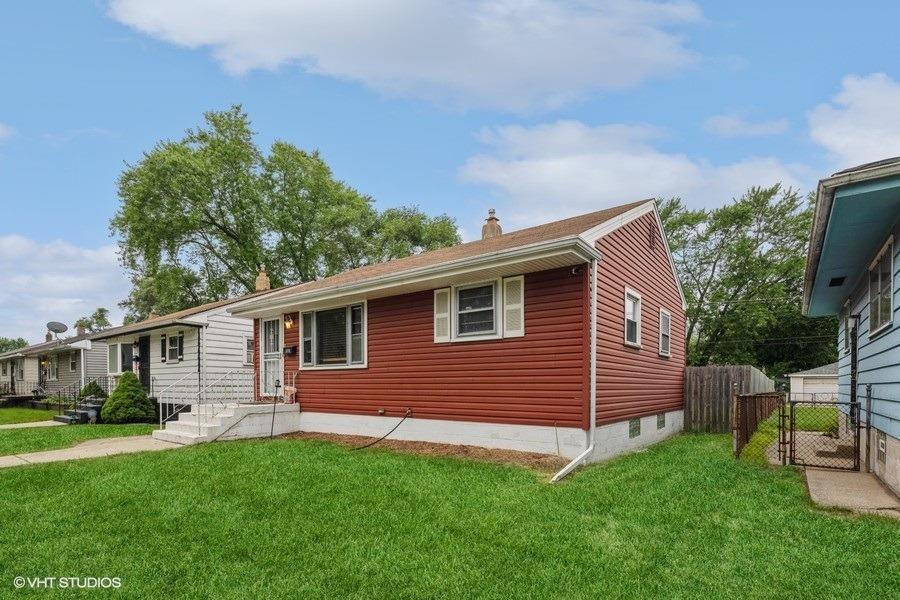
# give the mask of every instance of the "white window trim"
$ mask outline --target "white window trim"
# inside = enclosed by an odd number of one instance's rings
[[[450,342],[459,342],[492,340],[503,339],[501,330],[502,320],[499,312],[503,310],[502,285],[502,280],[499,278],[451,286],[450,311]],[[494,331],[490,333],[482,333],[466,335],[458,335],[458,291],[482,286],[492,285],[494,289]]]
[[[299,310],[298,315],[298,337],[299,341],[298,350],[298,363],[300,371],[327,370],[343,370],[364,369],[368,368],[368,312],[367,299],[362,301],[337,303],[308,310]],[[362,305],[362,320],[363,327],[362,336],[362,347],[363,359],[361,363],[338,365],[315,365],[317,358],[315,328],[315,313],[340,308],[346,308]],[[303,341],[304,337],[303,324],[303,313],[313,313],[312,324],[313,331],[312,338],[312,365],[303,365]],[[347,320],[348,356],[351,352],[351,336],[350,332],[351,324],[350,318]]]
[[[634,348],[641,348],[641,338],[642,302],[642,295],[626,285],[623,297],[624,301],[623,308],[624,325],[623,330],[623,340],[625,345]],[[629,341],[627,337],[627,325],[628,321],[627,314],[627,304],[629,295],[637,300],[636,330],[637,342]]]
[[[48,356],[47,363],[47,381],[59,381],[59,355],[55,353]],[[56,366],[56,373],[54,377],[53,372],[51,366],[55,359]]]
[[[243,364],[246,366],[251,366],[253,363],[253,358],[256,352],[254,336],[245,334],[243,337],[243,343],[242,347],[243,351]],[[248,342],[253,342],[253,347],[251,353],[251,360],[247,361],[248,346]]]
[[[184,361],[184,355],[177,356],[174,360],[170,357],[171,343],[171,339],[180,340],[176,345],[175,350],[178,351],[178,348],[184,346],[184,331],[179,331],[163,334],[166,338],[166,360],[161,362],[167,365],[178,365]]]
[[[121,364],[121,342],[116,342],[114,343],[108,343],[107,348],[107,367],[109,375],[122,375]],[[109,352],[111,348],[116,348],[114,356],[116,357],[116,370],[112,369],[109,363]]]
[[[866,275],[867,292],[868,296],[869,320],[870,326],[872,322],[871,300],[872,302],[871,289],[871,272],[877,265],[886,252],[889,252],[890,260],[889,271],[891,279],[889,290],[889,295],[891,299],[891,311],[890,318],[884,323],[874,330],[869,329],[868,336],[870,339],[885,330],[891,327],[893,323],[894,304],[893,299],[894,289],[893,285],[894,271],[894,259],[893,246],[894,238],[892,234],[885,242],[875,257],[870,263]]]
[[[659,355],[665,357],[671,357],[671,353],[672,337],[671,333],[672,327],[671,328],[672,320],[671,314],[667,309],[661,308],[659,310]],[[669,348],[667,351],[663,351],[663,330],[662,326],[663,318],[663,314],[668,318],[669,326],[667,334],[669,339]]]

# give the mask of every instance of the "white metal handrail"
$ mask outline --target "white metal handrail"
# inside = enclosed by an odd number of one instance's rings
[[[244,368],[239,368],[228,371],[216,377],[197,392],[196,397],[198,433],[202,433],[202,427],[204,423],[217,417],[226,410],[229,404],[240,403],[241,399],[252,399],[253,393],[254,371]]]
[[[188,373],[167,386],[156,395],[159,412],[159,425],[162,429],[164,423],[170,420],[192,404],[190,401],[192,393],[199,386],[193,382],[189,387],[185,382],[188,380],[196,381],[196,373]]]

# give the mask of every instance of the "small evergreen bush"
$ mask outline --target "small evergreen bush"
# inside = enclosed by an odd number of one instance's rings
[[[106,398],[107,394],[96,380],[93,380],[80,390],[76,398],[79,402],[85,398],[89,397],[102,398]]]
[[[152,422],[155,416],[154,407],[141,386],[137,376],[131,372],[125,372],[119,379],[117,386],[106,401],[101,410],[101,418],[104,423],[135,423]]]

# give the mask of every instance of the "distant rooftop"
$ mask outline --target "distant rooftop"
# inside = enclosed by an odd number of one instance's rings
[[[789,374],[789,376],[825,375],[838,375],[838,362],[834,363],[828,364],[802,371]]]

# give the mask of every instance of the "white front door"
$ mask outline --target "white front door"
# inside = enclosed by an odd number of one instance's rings
[[[262,321],[262,362],[261,366],[262,396],[275,396],[282,389],[282,357],[281,334],[281,319],[275,319]]]

